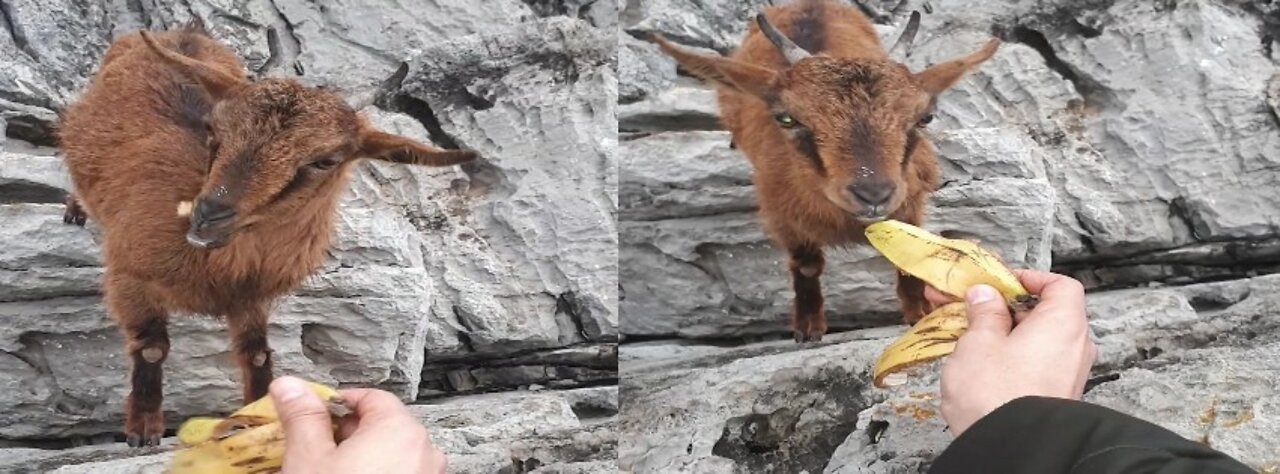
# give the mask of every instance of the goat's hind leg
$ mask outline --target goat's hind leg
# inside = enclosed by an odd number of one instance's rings
[[[795,297],[791,323],[795,342],[820,342],[827,329],[827,323],[824,312],[820,277],[825,265],[822,248],[813,244],[802,244],[790,248],[790,262],[789,267],[792,275]]]
[[[127,443],[132,447],[158,446],[165,429],[162,407],[163,395],[163,364],[169,352],[170,345],[167,329],[167,313],[147,301],[138,284],[109,276],[106,301],[111,312],[118,323],[126,343],[126,351],[131,361],[130,378],[131,390],[126,400],[124,429]]]
[[[272,352],[267,339],[267,310],[262,307],[254,307],[230,316],[228,322],[232,340],[232,347],[237,363],[241,370],[243,393],[243,402],[247,404],[266,395],[273,376]]]
[[[83,227],[86,224],[88,216],[85,210],[81,204],[75,193],[68,193],[64,200],[64,211],[63,222],[66,224],[72,224]]]

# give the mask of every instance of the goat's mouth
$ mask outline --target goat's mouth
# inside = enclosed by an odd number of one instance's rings
[[[200,222],[193,220],[186,236],[187,242],[196,247],[207,249],[215,249],[226,245],[233,235],[235,228],[231,218]]]
[[[890,215],[897,209],[892,204],[892,200],[876,205],[868,205],[860,203],[846,192],[834,191],[826,193],[829,201],[839,208],[844,211],[854,220],[861,224],[869,224],[889,219]]]

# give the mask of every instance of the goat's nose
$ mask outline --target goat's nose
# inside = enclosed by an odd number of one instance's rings
[[[199,226],[204,227],[219,225],[232,218],[235,214],[234,208],[229,204],[219,201],[207,199],[200,199],[195,202],[193,213],[193,222],[198,223]]]
[[[851,185],[847,188],[855,199],[865,206],[870,207],[880,206],[886,204],[890,199],[894,192],[895,188],[892,183],[860,183]]]

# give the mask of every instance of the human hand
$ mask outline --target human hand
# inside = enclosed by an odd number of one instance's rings
[[[1004,299],[994,288],[984,285],[974,286],[967,291],[965,304],[970,328],[958,340],[954,351],[944,363],[941,379],[941,412],[956,437],[981,418],[1008,402],[1024,396],[1039,396],[1074,399],[1080,399],[1097,351],[1095,344],[1090,340],[1085,311],[1083,286],[1075,279],[1047,272],[1022,270],[1014,272],[1028,292],[1040,296],[1040,301],[1032,311],[1012,317]],[[935,303],[945,303],[950,299],[929,287],[925,296]]]
[[[369,389],[342,390],[341,394],[354,414],[340,420],[339,433],[340,445],[335,442],[329,412],[325,404],[299,378],[281,377],[271,383],[270,393],[281,419],[286,439],[282,473],[354,473],[358,472],[430,474],[444,474],[447,463],[444,454],[433,445],[424,426],[414,419],[397,397],[385,391]]]

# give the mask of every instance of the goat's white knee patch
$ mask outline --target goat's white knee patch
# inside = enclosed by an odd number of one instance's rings
[[[818,275],[821,271],[821,267],[817,265],[803,265],[799,267],[800,273],[806,277],[812,278]]]
[[[154,347],[150,347],[142,350],[141,354],[144,360],[149,363],[156,363],[162,359],[164,355],[164,350],[160,348]]]
[[[253,358],[251,362],[256,367],[260,367],[264,366],[267,360],[268,356],[267,352],[258,352]]]

